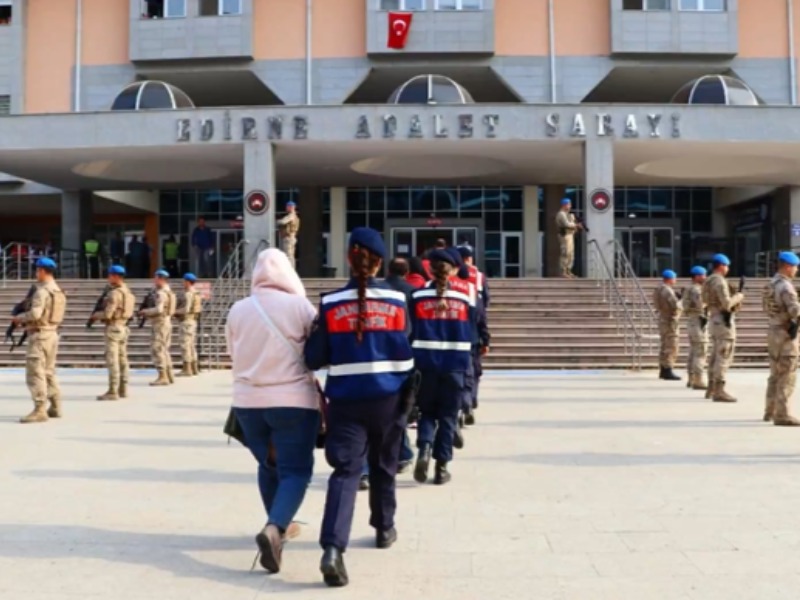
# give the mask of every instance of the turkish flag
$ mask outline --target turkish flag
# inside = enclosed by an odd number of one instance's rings
[[[393,11],[388,13],[388,36],[387,47],[394,49],[402,49],[405,47],[413,15],[413,13],[407,12],[395,12]]]

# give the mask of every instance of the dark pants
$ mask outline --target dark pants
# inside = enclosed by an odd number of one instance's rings
[[[171,259],[165,261],[165,265],[166,269],[172,277],[180,277],[178,263],[178,259]]]
[[[407,430],[404,430],[402,438],[402,443],[399,458],[400,463],[408,462],[412,461],[414,457],[414,453],[408,434]],[[362,471],[362,476],[369,476],[369,462],[365,459]]]
[[[443,373],[432,371],[423,371],[420,389],[417,397],[420,413],[417,429],[418,433],[417,442],[417,447],[421,448],[427,444],[433,446],[433,456],[436,461],[449,462],[453,457],[453,440],[457,426],[458,414],[462,404],[466,378],[464,373]]]
[[[319,429],[319,412],[315,410],[290,408],[245,409],[236,407],[235,412],[249,449],[258,463],[258,483],[268,522],[285,530],[294,518],[302,503],[313,472],[316,437]],[[270,442],[275,450],[276,466],[269,464],[268,459]]]
[[[473,374],[474,380],[472,390],[472,408],[475,409],[478,407],[478,394],[481,377],[483,372],[482,367],[482,358],[479,347],[473,350]]]
[[[474,369],[473,365],[470,365],[470,369],[465,373],[464,380],[464,386],[461,393],[461,404],[460,409],[466,413],[470,412],[472,409],[474,390],[477,384],[474,373]]]
[[[369,467],[369,498],[371,515],[370,525],[379,530],[387,530],[393,527],[396,508],[395,483],[402,436],[405,429],[405,415],[401,413],[401,402],[399,394],[388,397],[359,402],[330,402],[328,409],[326,448],[326,457],[329,464],[334,470],[329,480],[320,541],[322,547],[333,545],[343,551],[348,547],[358,487],[366,456]]]

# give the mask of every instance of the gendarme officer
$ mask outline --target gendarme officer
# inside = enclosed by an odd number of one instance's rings
[[[678,351],[679,320],[682,310],[681,301],[674,289],[677,275],[674,271],[667,269],[662,274],[662,282],[654,291],[653,300],[659,319],[660,351],[659,358],[660,368],[659,379],[679,381],[681,379],[673,370],[677,359]]]

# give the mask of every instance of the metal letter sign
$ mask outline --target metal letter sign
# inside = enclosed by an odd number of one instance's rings
[[[601,189],[594,189],[590,195],[590,203],[594,210],[598,212],[605,212],[611,207],[611,195],[607,190]]]
[[[248,193],[245,199],[245,207],[248,213],[255,216],[259,216],[265,214],[269,208],[270,204],[269,196],[263,191],[255,190]]]
[[[791,236],[794,237],[800,237],[800,223],[792,223],[791,226]]]

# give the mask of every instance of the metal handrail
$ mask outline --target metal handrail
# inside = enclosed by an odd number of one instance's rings
[[[800,250],[800,246],[794,246],[790,248],[775,249],[766,251],[762,251],[755,253],[755,277],[769,277],[776,270],[777,264],[777,256],[779,252],[786,251],[798,253]]]
[[[603,300],[608,303],[611,309],[611,317],[615,319],[618,335],[621,327],[624,325],[623,333],[625,353],[632,357],[632,369],[640,371],[642,363],[642,349],[644,338],[628,305],[627,299],[623,293],[596,239],[591,239],[587,242],[591,259],[590,268],[590,277],[595,278],[603,288]],[[598,266],[603,268],[598,274]]]

